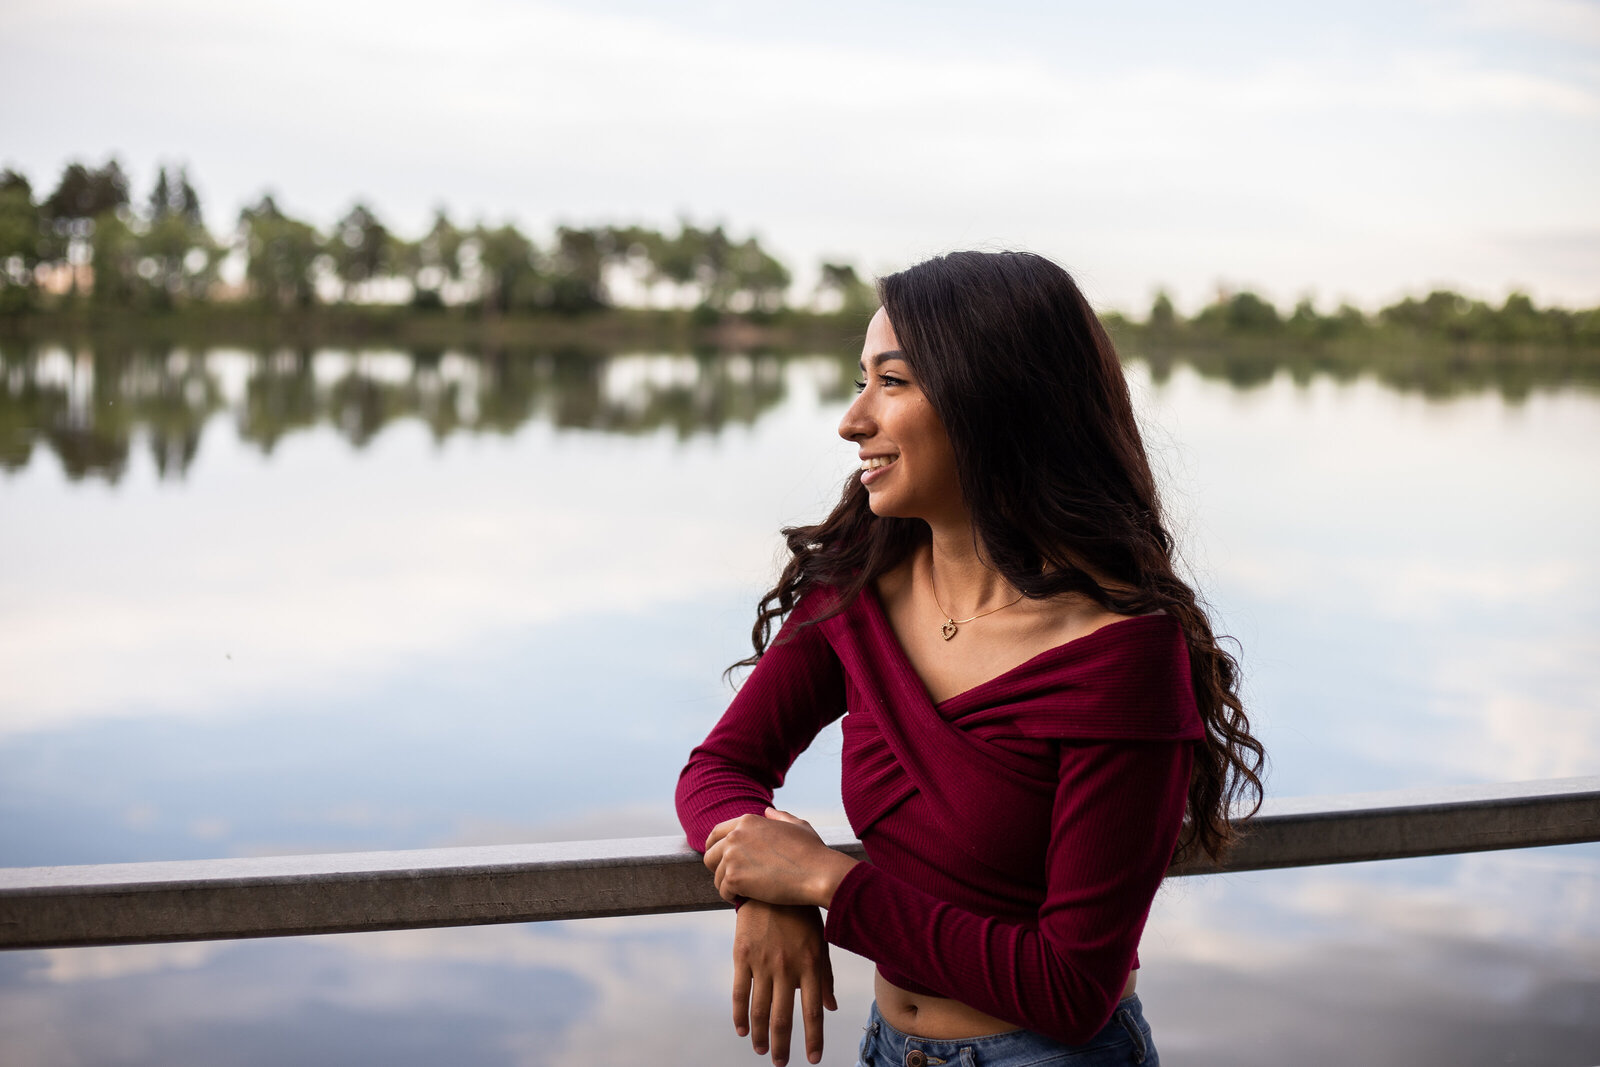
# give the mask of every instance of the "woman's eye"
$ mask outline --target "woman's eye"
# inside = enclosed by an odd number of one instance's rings
[[[879,381],[886,387],[906,384],[904,380],[898,378],[891,375],[880,375]]]
[[[854,383],[855,388],[858,393],[863,392],[867,384],[865,380],[856,380]]]

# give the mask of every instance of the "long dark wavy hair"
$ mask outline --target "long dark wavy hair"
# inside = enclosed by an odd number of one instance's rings
[[[1030,252],[957,252],[934,258],[879,280],[879,294],[904,356],[950,438],[965,504],[988,562],[1015,588],[1030,599],[1079,593],[1114,613],[1134,615],[1163,611],[1178,620],[1187,638],[1194,693],[1205,729],[1204,742],[1197,746],[1177,858],[1193,859],[1198,851],[1220,860],[1237,834],[1229,813],[1250,802],[1246,818],[1261,806],[1264,748],[1252,734],[1240,699],[1238,662],[1219,642],[1195,593],[1175,572],[1174,554],[1124,376],[1110,339],[1067,271]],[[820,523],[783,530],[791,555],[777,583],[761,600],[751,638],[756,652],[740,665],[754,664],[770,645],[775,625],[815,586],[831,586],[839,595],[825,618],[846,608],[863,589],[927,540],[929,528],[919,519],[878,517],[870,510],[867,491],[853,473],[836,508]]]

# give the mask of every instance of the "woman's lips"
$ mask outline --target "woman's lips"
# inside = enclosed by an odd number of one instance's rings
[[[883,475],[883,473],[899,459],[898,455],[871,457],[863,461],[860,476],[861,482],[864,486],[869,485]]]

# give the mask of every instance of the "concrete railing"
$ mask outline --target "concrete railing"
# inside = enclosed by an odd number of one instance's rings
[[[0,869],[0,948],[35,948],[257,937],[532,921],[703,910],[723,906],[698,855],[677,836],[523,845],[81,866]],[[1600,776],[1542,781],[1270,801],[1222,869],[1199,861],[1172,868],[1171,875],[1190,875],[1304,866],[1600,841]],[[829,844],[859,856],[862,848],[845,828],[823,831]]]

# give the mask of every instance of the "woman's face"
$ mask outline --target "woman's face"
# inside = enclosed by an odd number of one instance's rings
[[[859,396],[841,419],[839,435],[859,446],[862,485],[868,490],[870,505],[875,515],[925,519],[931,523],[966,519],[953,451],[943,425],[920,388],[900,348],[885,310],[879,309],[869,324],[860,363],[862,374]]]

